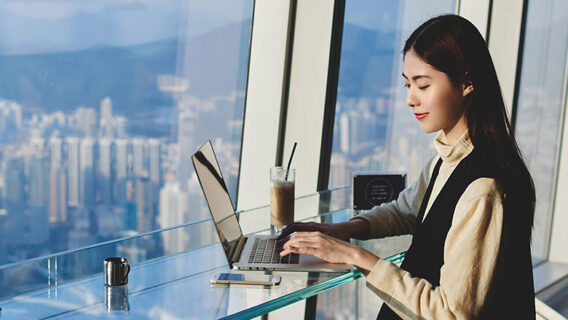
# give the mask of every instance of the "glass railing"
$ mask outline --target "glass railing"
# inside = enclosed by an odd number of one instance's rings
[[[118,256],[128,257],[129,264],[133,265],[180,253],[198,249],[215,243],[218,239],[211,219],[192,222],[174,227],[102,243],[78,249],[28,260],[23,262],[0,266],[0,299],[22,294],[28,292],[60,285],[72,281],[76,281],[102,272],[104,258]]]
[[[106,257],[117,256],[126,256],[132,266],[156,259],[194,250],[218,243],[218,238],[211,220],[205,219],[173,227],[97,244],[77,249],[40,257],[16,263],[0,266],[0,300],[36,290],[43,289],[86,278],[102,272],[103,261]],[[346,186],[296,198],[296,220],[301,221],[322,213],[321,219],[348,219],[350,212],[344,210],[349,207],[350,199],[350,188]],[[244,234],[265,233],[269,232],[269,205],[239,212],[240,222]],[[329,214],[342,210],[346,212],[334,215]]]

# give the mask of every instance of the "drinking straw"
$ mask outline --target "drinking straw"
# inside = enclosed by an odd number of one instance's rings
[[[297,144],[297,142],[295,142],[293,146],[293,148],[288,162],[287,169],[285,177],[285,181],[287,181],[291,163],[293,157]]]

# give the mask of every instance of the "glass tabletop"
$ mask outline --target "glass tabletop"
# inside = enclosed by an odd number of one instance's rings
[[[210,280],[218,273],[231,272],[221,246],[216,238],[211,220],[202,220],[181,226],[124,239],[0,268],[0,275],[2,280],[0,306],[2,319],[62,319],[79,317],[83,319],[117,318],[144,319],[166,318],[249,319],[318,294],[362,277],[362,273],[356,269],[346,273],[306,272],[242,271],[249,273],[282,275],[281,285],[271,287],[243,285],[211,285]],[[326,222],[339,222],[348,220],[353,213],[349,208],[349,188],[340,188],[296,199],[296,220]],[[127,257],[132,267],[129,277],[128,285],[115,287],[105,286],[102,272],[103,258],[117,255]],[[247,233],[267,233],[269,210],[267,206],[241,212],[239,216],[241,225]],[[404,256],[403,252],[387,259],[398,264]]]

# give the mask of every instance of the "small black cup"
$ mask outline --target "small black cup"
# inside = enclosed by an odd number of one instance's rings
[[[122,286],[128,284],[128,275],[130,271],[130,267],[126,258],[120,257],[112,257],[110,258],[106,258],[104,262],[104,273],[105,285],[114,286]]]
[[[128,297],[128,285],[122,286],[105,286],[105,304],[107,311],[117,310],[128,311],[130,310],[130,307]]]

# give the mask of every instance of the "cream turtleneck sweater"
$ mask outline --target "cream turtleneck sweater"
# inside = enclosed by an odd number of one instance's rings
[[[479,178],[471,183],[466,189],[456,205],[451,228],[448,232],[444,247],[444,263],[440,272],[440,285],[435,287],[424,279],[412,277],[410,273],[385,260],[379,259],[367,277],[367,286],[385,301],[402,319],[475,319],[489,293],[490,286],[497,259],[503,220],[502,191],[496,180],[489,178]],[[370,226],[369,238],[376,238],[413,233],[415,221],[417,215],[434,167],[439,158],[443,160],[426,209],[425,218],[433,202],[455,168],[474,148],[466,131],[452,146],[447,143],[444,133],[440,132],[433,141],[438,154],[428,163],[415,183],[400,193],[398,199],[374,208],[368,212],[359,215],[353,219],[362,218],[369,222]]]

